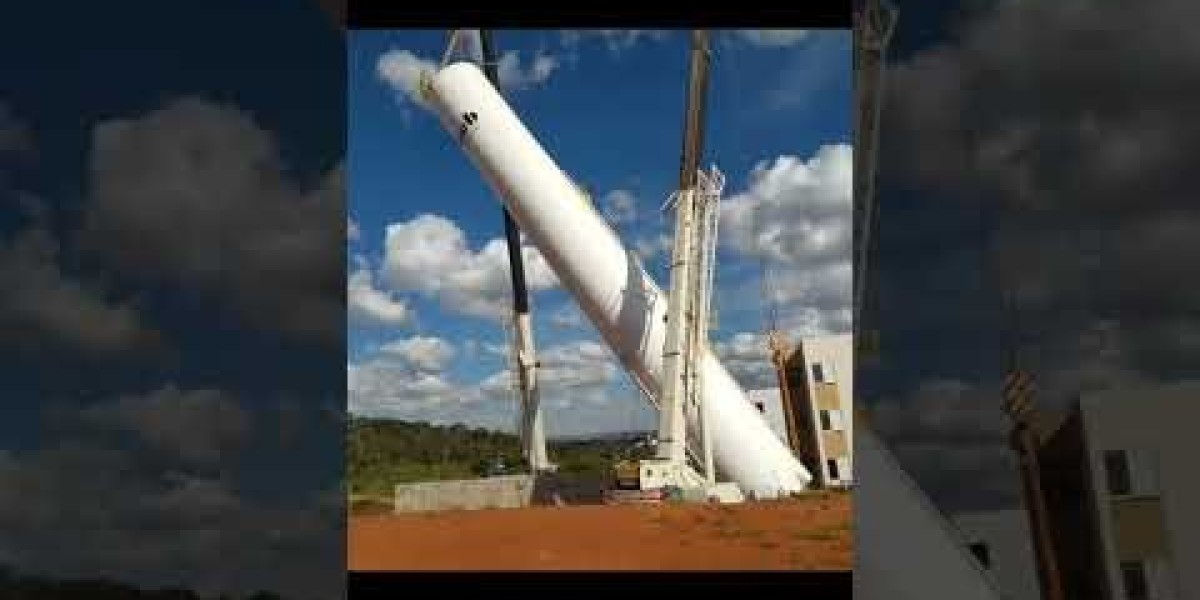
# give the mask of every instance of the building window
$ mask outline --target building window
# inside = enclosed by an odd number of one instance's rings
[[[1130,475],[1131,493],[1140,496],[1155,496],[1159,494],[1159,487],[1157,461],[1157,456],[1152,450],[1142,449],[1126,451]]]
[[[1132,450],[1106,450],[1103,457],[1109,493],[1114,496],[1157,496],[1159,492],[1159,481],[1157,457],[1153,450],[1136,449]]]
[[[838,409],[820,410],[819,413],[821,426],[822,430],[831,431],[843,430],[841,413]]]
[[[827,466],[830,480],[836,480],[840,479],[840,477],[838,465],[838,461],[835,459],[827,459]]]
[[[823,367],[821,363],[812,363],[812,372],[814,381],[818,383],[824,383],[825,381]]]
[[[1121,568],[1122,576],[1127,600],[1149,600],[1149,594],[1145,566],[1141,561],[1126,561],[1121,563]]]
[[[1124,496],[1131,493],[1131,486],[1128,460],[1124,450],[1111,450],[1104,453],[1104,463],[1107,479],[1109,495]]]
[[[986,570],[991,568],[990,552],[987,544],[982,542],[969,544],[969,550]]]

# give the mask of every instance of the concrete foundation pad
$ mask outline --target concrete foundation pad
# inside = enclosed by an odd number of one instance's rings
[[[397,485],[395,489],[394,509],[396,513],[450,510],[474,510],[490,508],[517,508],[530,505],[535,482],[530,475],[512,475],[477,479],[425,482]]]

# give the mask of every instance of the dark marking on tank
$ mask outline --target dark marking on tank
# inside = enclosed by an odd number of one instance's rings
[[[468,132],[469,128],[475,126],[478,121],[478,114],[474,111],[462,113],[461,117],[463,122],[459,129],[459,139],[461,144],[464,140],[467,132]]]

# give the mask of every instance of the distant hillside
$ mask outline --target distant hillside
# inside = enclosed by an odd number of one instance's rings
[[[349,424],[347,448],[347,477],[351,496],[389,496],[397,483],[468,478],[484,476],[493,462],[498,458],[513,471],[525,471],[518,438],[512,434],[481,429],[472,429],[462,425],[441,426],[424,423],[354,417]],[[553,440],[548,443],[551,460],[558,464],[560,472],[573,475],[605,476],[614,460],[632,451],[636,441],[646,435],[639,432],[604,435],[602,439],[573,437]]]
[[[20,575],[0,564],[0,599],[25,600],[232,600],[282,600],[281,596],[268,592],[259,592],[243,596],[222,595],[218,597],[201,595],[188,589],[166,589],[148,590],[121,583],[105,580],[61,580],[40,576]]]

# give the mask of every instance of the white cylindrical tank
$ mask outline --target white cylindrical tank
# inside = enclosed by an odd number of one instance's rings
[[[566,289],[570,291],[610,348],[655,399],[659,395],[665,325],[666,297],[570,178],[561,171],[478,68],[473,63],[459,62],[427,75],[422,89],[428,103],[434,107],[447,131],[456,138],[493,189],[501,197],[522,231],[535,244]],[[760,497],[772,497],[804,489],[812,477],[746,399],[743,391],[710,350],[705,352],[702,395],[709,406],[715,458],[719,470],[743,489]],[[698,431],[695,415],[689,414],[690,431]]]

